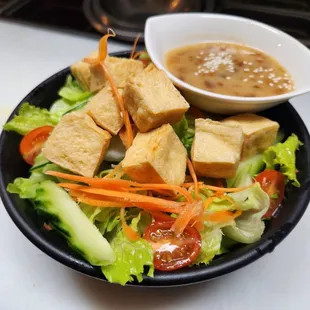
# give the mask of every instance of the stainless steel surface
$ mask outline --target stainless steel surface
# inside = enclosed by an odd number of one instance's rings
[[[117,0],[111,1],[103,0],[84,0],[83,9],[87,18],[93,27],[98,31],[102,33],[106,33],[108,28],[113,28],[119,38],[132,41],[138,34],[142,34],[141,39],[143,42],[143,33],[145,20],[150,16],[166,13],[189,12],[198,12],[203,10],[205,1],[199,0]]]

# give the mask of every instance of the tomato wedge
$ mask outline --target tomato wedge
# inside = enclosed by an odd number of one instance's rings
[[[26,135],[23,138],[20,144],[20,152],[24,159],[29,165],[33,165],[35,157],[39,154],[41,150],[43,145],[49,136],[54,127],[50,126],[44,126],[35,129],[31,131]]]
[[[170,229],[174,221],[157,221],[159,222],[154,222],[147,227],[144,234],[144,238],[151,243],[154,253],[154,265],[155,269],[163,271],[170,271],[179,269],[189,265],[196,259],[199,254],[201,247],[201,237],[196,228],[187,226],[181,235],[175,235]]]
[[[266,170],[257,175],[256,179],[260,184],[262,189],[269,195],[270,199],[270,205],[269,209],[266,213],[263,218],[270,218],[280,206],[284,197],[285,187],[285,177],[282,173],[275,170]]]

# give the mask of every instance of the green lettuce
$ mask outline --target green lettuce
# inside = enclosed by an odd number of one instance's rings
[[[101,212],[101,208],[96,207],[82,203],[79,203],[79,207],[92,223],[94,223],[97,215]]]
[[[296,176],[296,158],[295,153],[303,144],[298,138],[295,134],[292,134],[286,141],[282,143],[278,143],[275,145],[270,147],[265,151],[263,155],[263,159],[266,164],[266,169],[277,169],[277,166],[283,174],[287,176],[288,180],[292,182],[292,186],[293,185],[300,188],[300,184]]]
[[[265,164],[263,160],[263,156],[262,154],[258,154],[244,161],[240,162],[239,166],[234,177],[227,179],[226,178],[227,187],[242,187],[247,186],[253,183],[252,180],[253,177],[264,169]]]
[[[222,238],[223,234],[221,230],[221,229],[218,228],[213,230],[207,229],[206,229],[202,232],[201,233],[202,240],[202,244],[199,256],[197,258],[194,263],[195,265],[204,264],[208,264],[216,255],[220,254]]]
[[[33,106],[26,102],[22,105],[17,114],[9,122],[4,125],[4,130],[9,131],[14,131],[22,135],[26,135],[28,133],[32,130],[39,127],[47,125],[55,126],[59,120],[56,116],[51,113],[46,109]]]
[[[234,200],[237,206],[237,208],[244,211],[240,216],[236,218],[233,224],[222,228],[224,234],[229,238],[238,242],[247,244],[252,243],[260,239],[264,231],[265,227],[264,223],[262,220],[263,215],[267,212],[270,204],[269,196],[260,187],[259,183],[255,183],[252,187],[240,192],[229,194]]]
[[[112,232],[120,223],[120,209],[118,208],[114,208],[111,204],[111,208],[104,208],[97,214],[95,219],[95,223],[99,230],[103,235]]]
[[[59,96],[68,101],[72,102],[76,102],[83,101],[88,98],[92,96],[92,92],[86,92],[81,89],[76,80],[73,80],[72,76],[68,75],[64,86],[58,91]]]
[[[57,165],[47,162],[46,164],[41,165],[37,164],[42,160],[42,156],[40,153],[35,159],[35,163],[38,167],[36,169],[32,170],[29,178],[24,178],[20,177],[15,179],[13,183],[9,183],[7,187],[7,191],[12,194],[17,194],[23,199],[34,199],[36,196],[36,190],[41,182],[46,180],[50,180],[56,182],[60,180],[55,177],[46,175],[45,172],[49,170],[57,171],[62,172],[68,172]]]
[[[189,154],[190,154],[191,148],[194,138],[194,132],[195,134],[194,127],[194,121],[188,121],[185,115],[183,115],[182,119],[177,123],[173,125],[173,128],[175,132],[183,144]]]
[[[118,230],[109,242],[116,255],[116,260],[112,265],[104,266],[101,269],[103,273],[109,282],[116,283],[123,285],[134,280],[136,278],[140,283],[143,279],[142,275],[145,267],[149,267],[147,276],[153,276],[154,271],[153,260],[153,251],[151,246],[148,242],[141,238],[136,241],[132,241],[128,240],[121,227],[120,224]],[[130,225],[134,230],[138,231],[138,224],[141,219],[141,212],[140,215],[132,220]]]

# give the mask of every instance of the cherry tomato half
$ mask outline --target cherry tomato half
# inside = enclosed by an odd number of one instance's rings
[[[147,227],[144,234],[144,238],[151,243],[154,253],[154,265],[155,269],[165,271],[170,271],[182,268],[192,263],[198,257],[201,247],[201,237],[196,228],[188,226],[181,235],[175,235],[170,229],[173,223],[174,222],[168,221],[163,222],[154,222]]]
[[[20,144],[20,152],[24,159],[28,164],[33,165],[35,157],[39,154],[43,145],[49,136],[54,127],[50,126],[44,126],[35,129],[29,132],[28,134],[24,136]]]
[[[266,170],[257,175],[256,179],[260,184],[262,189],[269,195],[270,199],[270,205],[269,209],[266,213],[263,218],[267,218],[271,217],[280,205],[282,202],[284,196],[285,188],[285,177],[282,173],[275,170]]]

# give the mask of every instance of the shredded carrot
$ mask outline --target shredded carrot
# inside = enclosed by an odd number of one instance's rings
[[[82,194],[82,195],[75,194],[74,191],[71,190],[69,193],[70,195],[74,195],[73,196],[77,202],[85,203],[86,204],[96,207],[104,208],[107,207],[107,208],[112,207],[124,207],[126,206],[124,203],[107,201],[94,199],[93,198],[89,198],[85,195]]]
[[[106,177],[110,175],[113,175],[113,171],[103,178],[92,178],[63,173],[55,171],[46,171],[45,174],[65,179],[73,181],[85,183],[91,186],[96,187],[105,187],[108,189],[114,186],[122,190],[126,188],[135,187],[142,188],[150,190],[154,190],[158,189],[163,190],[175,191],[184,196],[189,202],[193,202],[194,200],[193,198],[187,190],[177,185],[165,184],[140,183],[126,180],[118,179],[111,179]],[[113,169],[117,169],[117,165],[116,167]]]
[[[167,200],[161,198],[153,197],[125,192],[109,190],[83,186],[77,184],[67,183],[58,183],[57,185],[64,188],[82,192],[86,194],[94,194],[100,196],[102,200],[106,200],[120,202],[125,202],[129,205],[134,205],[138,207],[145,208],[153,209],[166,212],[175,213],[180,213],[185,203],[183,203]]]
[[[141,55],[145,53],[145,51],[141,51],[134,53],[134,54],[132,58],[135,59],[136,59]]]
[[[150,188],[146,187],[131,187],[126,190],[129,192],[133,192],[144,191],[148,190],[147,191],[152,194],[152,191],[156,192],[164,196],[173,196],[174,194],[169,191],[166,190],[158,189],[151,187]]]
[[[127,135],[127,145],[124,146],[128,149],[131,145],[133,141],[133,132],[128,112],[125,108],[123,100],[121,95],[120,95],[116,85],[113,79],[106,66],[102,61],[101,65],[110,84],[112,89],[113,94],[118,104],[121,111],[125,126]]]
[[[120,211],[120,217],[122,225],[123,230],[127,238],[132,241],[135,241],[140,239],[140,235],[127,224],[125,218],[125,208],[122,208]]]
[[[212,202],[218,197],[215,196],[214,196],[207,198],[204,202],[204,208],[207,209]]]
[[[103,62],[105,59],[108,53],[107,50],[107,41],[109,37],[114,37],[116,36],[115,32],[111,29],[109,27],[108,32],[108,33],[101,38],[99,42],[99,51],[98,60],[99,62]]]
[[[185,182],[187,183],[183,183],[181,186],[185,188],[189,188],[196,185],[195,184],[194,182]],[[201,186],[205,183],[202,182],[198,182],[198,185]]]
[[[202,215],[204,210],[202,201],[196,201],[192,203],[188,203],[181,213],[172,225],[171,230],[178,234],[182,233],[186,227],[193,219],[196,221],[201,220],[199,219]]]
[[[241,213],[243,212],[239,211],[234,212],[225,210],[226,211],[218,211],[204,216],[204,220],[206,221],[222,223],[231,221],[232,220],[241,215]]]
[[[254,185],[252,183],[251,185],[243,187],[237,188],[226,188],[213,186],[209,185],[204,185],[200,187],[204,187],[214,191],[221,192],[238,192],[246,189],[251,187],[252,186]]]
[[[196,199],[199,199],[199,186],[197,177],[193,166],[192,163],[188,157],[187,160],[187,165],[191,176],[194,182],[195,187],[195,191]]]
[[[132,59],[134,59],[135,52],[137,44],[140,38],[141,34],[138,34],[137,37],[136,37],[134,42],[133,45],[130,57]]]

